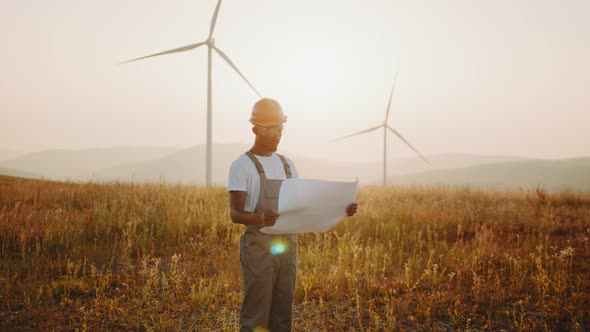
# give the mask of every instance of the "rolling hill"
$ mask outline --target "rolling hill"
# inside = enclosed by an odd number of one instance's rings
[[[77,150],[50,150],[26,155],[0,163],[0,174],[30,178],[43,178],[56,180],[93,181],[99,182],[108,181],[157,182],[193,184],[205,184],[205,144],[183,149],[146,147],[142,148],[122,148]],[[464,154],[442,154],[427,157],[431,164],[427,164],[418,158],[411,158],[388,161],[389,184],[404,185],[468,185],[478,187],[505,188],[531,188],[542,187],[553,191],[566,187],[575,190],[590,191],[590,158],[581,158],[557,160],[539,160],[508,156],[484,156]],[[382,162],[350,163],[312,159],[280,151],[294,160],[301,177],[317,179],[350,181],[357,177],[362,185],[381,185]],[[226,186],[229,166],[238,155],[248,150],[250,146],[239,144],[214,144],[213,149],[213,184]]]
[[[519,188],[530,189],[539,187],[553,191],[567,188],[577,191],[590,191],[590,157],[555,160],[526,160],[480,165],[469,167],[437,170],[402,176],[394,176],[389,179],[390,183],[400,185],[467,185],[476,187],[497,188]]]
[[[0,167],[0,176],[4,176],[15,177],[31,179],[39,179],[43,178],[42,176],[35,174],[9,168]]]
[[[152,147],[142,148],[122,148],[104,148],[80,150],[49,150],[23,155],[11,160],[0,162],[0,167],[8,168],[24,172],[36,174],[49,179],[62,180],[68,179],[73,180],[84,180],[89,178],[93,171],[121,164],[145,161],[160,157],[175,151],[177,149],[169,148]]]
[[[122,180],[130,180],[142,182],[157,182],[162,181],[176,183],[204,184],[205,175],[205,145],[201,145],[182,150],[154,160],[136,163],[124,164],[100,170],[93,173],[92,179],[99,181]],[[381,183],[382,166],[380,162],[364,163],[346,163],[333,161],[315,160],[285,152],[278,151],[290,157],[296,164],[301,177],[329,180],[354,180],[357,176],[363,184],[374,184]],[[431,166],[416,158],[398,160],[389,161],[389,174],[408,174],[422,170],[440,169],[450,167],[463,167],[500,161],[518,159],[514,157],[495,157],[460,154],[447,154],[430,157]],[[230,164],[239,155],[248,150],[250,146],[239,144],[216,144],[213,148],[213,165],[212,178],[214,184],[223,185],[227,184],[228,171]]]
[[[25,154],[25,153],[20,151],[9,149],[0,148],[0,162],[14,159]]]

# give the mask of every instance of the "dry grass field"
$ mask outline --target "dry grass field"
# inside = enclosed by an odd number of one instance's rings
[[[474,190],[467,188],[362,188],[358,195],[359,213],[327,233],[300,235],[297,289],[294,310],[294,331],[502,331],[590,331],[590,194]],[[0,331],[104,330],[127,331],[236,331],[241,295],[241,276],[237,242],[243,226],[230,223],[227,194],[223,187],[209,189],[186,186],[160,185],[59,183],[0,177]]]

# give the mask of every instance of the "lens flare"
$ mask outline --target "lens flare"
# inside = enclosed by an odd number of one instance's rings
[[[287,248],[287,246],[285,242],[281,240],[274,240],[271,242],[270,251],[272,255],[276,255],[281,254],[285,252]]]

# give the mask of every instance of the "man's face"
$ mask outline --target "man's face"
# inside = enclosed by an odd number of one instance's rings
[[[258,139],[260,143],[270,151],[276,151],[281,138],[282,137],[283,125],[269,127],[255,126]]]

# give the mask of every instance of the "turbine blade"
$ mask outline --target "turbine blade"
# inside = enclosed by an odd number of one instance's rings
[[[127,61],[126,61],[119,64],[123,64],[148,58],[162,55],[180,52],[188,51],[196,48],[202,45],[206,44],[206,42],[202,42],[194,44],[193,44],[186,46],[181,47],[158,53],[138,58]]]
[[[218,2],[216,8],[214,12],[210,26],[209,38],[210,40],[212,36],[215,28],[216,22],[220,7],[221,3],[221,0],[218,0]]]
[[[239,70],[236,65],[232,62],[226,54],[216,47],[214,47],[214,49],[225,62],[232,67],[237,74],[249,85],[260,98],[262,98],[261,94],[257,91],[254,87]]]
[[[388,125],[387,124],[387,128],[397,136],[403,141],[415,152],[428,164],[430,165],[430,162],[419,152],[398,132]]]
[[[386,112],[385,121],[383,122],[387,123],[390,111],[390,110],[392,99],[394,92],[397,77],[397,73],[396,71],[394,78],[393,84],[390,95]]]
[[[336,141],[341,140],[347,138],[365,133],[367,133],[378,129],[382,127],[383,127],[383,125],[379,125],[365,130],[348,135],[332,140],[332,141]]]

